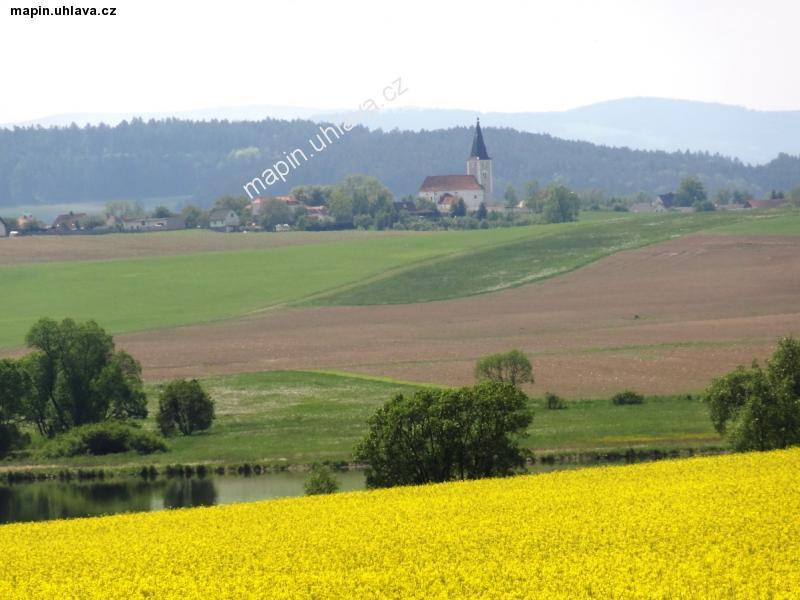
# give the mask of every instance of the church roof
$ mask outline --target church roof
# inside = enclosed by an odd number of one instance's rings
[[[474,175],[439,175],[435,176],[427,176],[424,181],[419,192],[432,192],[456,190],[482,190],[483,186],[480,185]]]
[[[476,157],[482,160],[489,160],[490,158],[488,155],[481,131],[479,118],[478,118],[474,134],[470,158]]]

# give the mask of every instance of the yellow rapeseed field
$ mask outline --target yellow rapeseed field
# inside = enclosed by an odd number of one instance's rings
[[[225,506],[0,527],[0,598],[361,598],[384,597],[451,598],[800,598],[800,449],[785,451],[686,460],[622,467],[597,468],[531,476]]]

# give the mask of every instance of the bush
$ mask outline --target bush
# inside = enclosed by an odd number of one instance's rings
[[[57,437],[47,445],[44,452],[46,456],[57,457],[88,455],[102,455],[134,451],[140,454],[147,454],[166,451],[167,447],[163,439],[152,432],[148,432],[130,424],[119,422],[111,421],[77,427]]]
[[[613,405],[627,405],[644,404],[644,396],[634,391],[626,390],[613,396],[611,400]]]
[[[555,394],[549,392],[545,394],[545,406],[547,409],[554,410],[565,409],[567,408],[566,404],[563,399]]]
[[[215,417],[214,412],[214,402],[205,391],[197,380],[174,380],[166,386],[159,401],[159,411],[157,417],[158,426],[162,434],[167,436],[173,434],[176,429],[183,435],[191,435],[194,431],[205,430],[210,427]]]
[[[314,465],[304,485],[305,495],[319,495],[335,493],[339,488],[339,483],[338,479],[330,468],[325,465]]]
[[[481,359],[477,362],[475,369],[475,376],[478,381],[486,380],[515,385],[522,383],[534,381],[531,363],[524,353],[518,350],[512,350],[505,353],[492,354]]]

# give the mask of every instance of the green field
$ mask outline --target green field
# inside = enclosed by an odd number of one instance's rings
[[[800,235],[800,210],[789,211],[783,210],[781,211],[767,211],[754,215],[750,218],[717,228],[711,231],[727,234],[744,235]]]
[[[260,462],[272,464],[303,464],[324,460],[350,460],[355,444],[366,431],[366,421],[376,408],[397,393],[411,393],[422,385],[346,374],[317,372],[275,371],[205,379],[204,384],[216,401],[218,417],[210,431],[191,436],[169,438],[170,452],[140,457],[131,454],[63,459],[40,458],[36,451],[21,464],[63,464],[74,466],[219,462],[225,463]],[[632,447],[661,448],[718,446],[721,441],[712,429],[706,408],[697,397],[647,398],[645,405],[612,406],[608,399],[569,401],[566,410],[545,410],[540,400],[531,400],[535,414],[527,446],[540,452],[571,452],[577,450],[606,449],[625,450]],[[152,385],[149,389],[150,413],[146,426],[153,429],[159,388]]]
[[[0,348],[20,346],[30,325],[40,317],[94,319],[112,333],[153,329],[234,318],[285,304],[368,304],[412,302],[465,296],[520,285],[567,272],[616,252],[703,230],[772,231],[778,233],[795,228],[797,214],[778,220],[763,220],[757,213],[722,213],[637,215],[614,213],[588,213],[577,223],[483,230],[435,232],[287,246],[258,250],[214,252],[120,260],[58,262],[0,267],[4,290],[0,302]]]
[[[284,303],[296,301],[392,270],[446,255],[551,233],[548,227],[526,227],[477,231],[440,232],[271,248],[267,250],[215,252],[189,255],[120,260],[36,264],[0,267],[4,290],[0,300],[0,347],[21,345],[28,329],[39,317],[94,319],[111,332],[142,330],[231,318]]]
[[[696,214],[628,215],[595,223],[589,222],[568,230],[555,231],[551,234],[478,250],[471,253],[430,262],[405,271],[388,275],[355,287],[332,293],[315,301],[320,304],[350,305],[396,303],[409,303],[456,298],[513,287],[559,275],[620,251],[639,247],[706,229],[739,222],[746,216],[721,212]]]

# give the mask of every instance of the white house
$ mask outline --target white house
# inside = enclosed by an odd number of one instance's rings
[[[476,124],[471,151],[467,163],[467,175],[441,175],[427,176],[419,190],[418,197],[435,203],[440,212],[446,212],[455,200],[463,199],[469,212],[478,209],[482,203],[491,202],[493,185],[492,177],[492,162],[487,152],[479,121]]]
[[[155,217],[136,219],[122,219],[122,226],[123,231],[164,231],[185,229],[186,225],[185,219],[181,215],[161,218]]]
[[[209,218],[209,227],[214,230],[229,232],[235,231],[241,226],[241,221],[236,212],[230,209],[218,209],[211,212]]]

